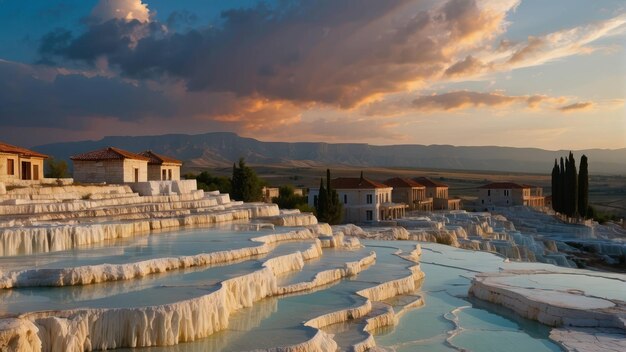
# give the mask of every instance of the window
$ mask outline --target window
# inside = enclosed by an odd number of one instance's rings
[[[172,180],[172,169],[169,169],[168,172],[168,180]]]
[[[344,204],[347,204],[348,200],[347,194],[344,194],[343,199]]]
[[[485,199],[481,200],[481,204],[484,204],[484,200]]]
[[[368,221],[372,221],[373,219],[373,212],[371,210],[367,210],[366,213],[366,220]]]
[[[368,204],[372,204],[373,202],[373,196],[371,194],[367,194],[366,197],[366,203]]]
[[[488,194],[486,195],[490,196],[491,190],[488,190]]]
[[[7,175],[15,175],[15,161],[12,159],[8,159],[7,162]]]
[[[166,180],[167,178],[167,170],[163,169],[162,172],[161,180]]]

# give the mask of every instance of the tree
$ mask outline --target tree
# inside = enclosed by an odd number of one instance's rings
[[[247,202],[262,201],[262,183],[252,168],[245,165],[245,159],[240,157],[238,165],[233,164],[233,174],[231,182],[232,188],[231,197],[236,200]]]
[[[221,193],[231,193],[232,189],[231,180],[224,176],[212,176],[208,171],[204,171],[197,175],[190,174],[183,177],[190,179],[196,179],[197,183],[197,187],[205,191],[218,191]]]
[[[323,179],[320,180],[320,186],[318,198],[316,206],[316,215],[319,221],[331,224],[337,224],[341,222],[343,213],[342,205],[339,201],[338,193],[332,189],[330,179],[330,170],[327,168],[327,174],[326,187],[324,187]]]
[[[567,175],[567,187],[569,195],[568,200],[568,211],[567,215],[571,217],[577,216],[578,212],[578,178],[575,160],[571,151],[570,152],[568,158],[569,169]]]
[[[588,216],[587,211],[589,207],[588,196],[589,189],[588,164],[588,160],[586,155],[582,155],[580,163],[580,169],[578,177],[578,211],[581,216],[584,217]]]
[[[555,161],[551,176],[552,199],[552,209],[558,212],[560,211],[560,184],[559,186],[560,178],[560,170],[556,158]]]
[[[65,178],[69,177],[68,170],[68,166],[66,162],[67,161],[52,158],[47,160],[46,161],[46,165],[45,178]]]
[[[562,157],[561,157],[559,169],[559,198],[559,210],[560,214],[565,212],[566,202],[566,191],[565,186],[566,174],[565,165]]]
[[[279,187],[279,196],[272,199],[272,202],[277,204],[281,209],[298,209],[304,212],[310,212],[315,211],[309,207],[307,203],[308,200],[306,196],[297,195],[295,194],[293,186],[289,185]]]

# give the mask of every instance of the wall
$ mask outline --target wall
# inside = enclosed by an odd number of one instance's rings
[[[358,223],[371,222],[367,220],[367,210],[372,211],[372,222],[381,221],[379,217],[380,213],[379,209],[381,203],[392,202],[392,187],[387,188],[367,189],[336,189],[339,196],[339,202],[343,205],[344,213],[344,223]],[[309,206],[314,207],[314,199],[319,193],[319,188],[311,188],[309,191],[308,202]],[[367,204],[367,198],[370,194],[372,198],[372,204]]]
[[[171,170],[172,175],[171,180],[176,181],[180,180],[180,165],[165,163],[161,165],[155,164],[150,164],[147,166],[148,174],[147,176],[149,181],[155,181],[170,180],[168,179],[163,179],[162,174],[163,170],[167,170],[166,171],[169,178],[169,171]]]
[[[0,180],[3,181],[20,180],[22,173],[22,161],[29,162],[30,164],[30,180],[42,180],[44,177],[44,159],[36,157],[21,157],[15,154],[5,153],[7,154],[0,154]],[[7,174],[8,162],[9,159],[14,161],[14,174],[11,175]],[[38,170],[38,179],[36,176],[34,171],[37,166]]]
[[[147,161],[128,159],[123,160],[123,182],[148,182],[148,163]],[[139,169],[139,174],[138,180],[135,180],[135,175],[134,170],[135,168]]]
[[[0,154],[0,180],[5,181],[16,179],[19,179],[20,175],[18,156],[14,154]],[[12,175],[7,174],[7,169],[8,159],[14,160],[14,174]]]

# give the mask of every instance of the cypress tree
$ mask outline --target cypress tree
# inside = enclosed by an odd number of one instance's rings
[[[339,201],[339,197],[337,192],[331,188],[330,170],[327,168],[327,173],[326,188],[324,188],[323,180],[320,181],[320,189],[318,197],[318,204],[316,208],[316,213],[318,220],[332,224],[337,224],[341,222],[342,218],[342,205]]]
[[[327,217],[327,193],[325,188],[324,185],[323,179],[320,179],[320,186],[317,203],[316,206],[316,214],[317,218],[321,221],[325,220]]]
[[[261,182],[254,171],[249,167],[245,165],[244,158],[240,158],[238,167],[235,163],[233,166],[233,174],[231,182],[232,184],[232,192],[231,196],[236,200],[240,200],[246,202],[260,201],[262,198],[262,186]]]
[[[570,211],[568,215],[572,217],[577,216],[578,212],[578,176],[576,167],[575,160],[571,151],[570,150],[569,156],[569,160],[570,170],[568,175],[569,191],[571,194],[569,198],[570,203],[569,208]]]
[[[565,169],[564,160],[562,156],[560,159],[559,180],[560,178],[559,185],[559,210],[557,210],[561,213],[565,213],[566,198],[565,183]]]
[[[579,214],[583,217],[587,217],[588,201],[588,182],[589,184],[588,175],[588,161],[586,155],[582,155],[580,163],[580,171],[578,177],[578,210]]]
[[[559,167],[557,163],[557,160],[555,159],[554,165],[551,176],[552,199],[552,209],[558,212],[559,210],[559,203],[560,199],[559,190],[559,182],[560,180]]]

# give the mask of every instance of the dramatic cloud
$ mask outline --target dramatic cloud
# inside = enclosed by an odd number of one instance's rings
[[[42,40],[41,55],[82,61],[94,65],[98,58],[104,57],[110,65],[119,68],[124,75],[137,79],[171,77],[184,80],[190,91],[231,92],[239,96],[256,96],[305,103],[316,102],[350,108],[374,95],[406,90],[412,83],[436,77],[461,49],[467,49],[493,38],[504,31],[506,14],[518,1],[497,2],[493,1],[451,0],[433,9],[420,10],[417,2],[405,0],[380,1],[376,0],[326,0],[313,2],[305,1],[278,8],[261,5],[252,9],[231,10],[223,13],[223,26],[192,30],[185,33],[169,33],[160,23],[115,18],[105,22],[90,25],[84,33],[75,37],[67,33],[53,33]]]

